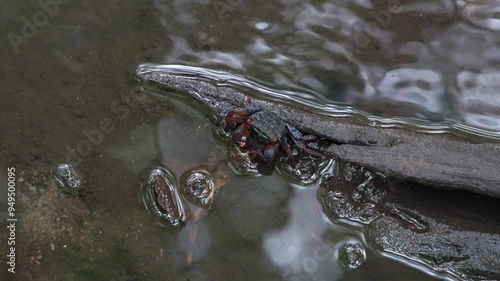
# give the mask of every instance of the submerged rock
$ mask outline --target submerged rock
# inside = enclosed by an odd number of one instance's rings
[[[372,248],[382,254],[399,258],[404,257],[410,262],[416,262],[440,274],[446,275],[450,274],[464,280],[500,280],[500,223],[496,210],[498,199],[460,192],[450,192],[397,182],[385,180],[365,168],[350,164],[341,164],[336,167],[336,174],[323,177],[318,195],[326,215],[334,222],[356,225],[364,230],[366,241]]]
[[[404,221],[387,215],[371,223],[368,229],[368,240],[378,251],[393,253],[414,260],[419,260],[436,271],[453,273],[461,278],[479,280],[500,280],[500,235],[473,231],[463,231],[438,222],[430,218],[420,218],[425,224],[424,230],[418,223],[411,228],[408,220]]]

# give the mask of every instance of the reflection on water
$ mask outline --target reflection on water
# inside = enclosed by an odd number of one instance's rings
[[[438,72],[430,70],[424,70],[409,68],[401,68],[386,72],[380,83],[376,86],[377,94],[379,101],[384,102],[384,100],[394,106],[410,104],[414,105],[416,104],[425,112],[437,114],[443,112],[443,106],[442,101],[444,93],[444,89],[441,76]]]
[[[463,17],[463,19],[474,25],[495,31],[500,31],[500,1],[496,0],[490,1],[480,2],[468,0],[458,0],[456,3],[461,16]]]
[[[462,111],[461,112],[462,116],[466,122],[474,126],[481,127],[492,128],[497,131],[500,131],[500,119],[496,117],[500,112],[500,100],[498,96],[500,92],[500,72],[486,70],[482,73],[475,73],[467,71],[464,71],[458,74],[457,78],[459,93],[458,98],[460,102]],[[496,55],[500,56],[500,50],[498,50],[499,53]]]
[[[285,103],[307,106],[310,111],[321,114],[338,117],[350,117],[355,118],[368,125],[378,127],[397,127],[425,133],[452,133],[469,138],[482,137],[492,141],[500,139],[500,132],[487,130],[462,123],[448,120],[436,121],[412,117],[391,117],[371,114],[355,107],[332,104],[325,106],[317,103],[310,93],[271,88],[240,76],[228,72],[216,71],[208,69],[181,65],[157,64],[141,64],[137,71],[139,76],[155,75],[165,72],[175,75],[190,77],[194,77],[224,86],[248,88],[252,89],[252,94],[264,99],[269,98]],[[403,103],[407,96],[421,97],[422,101],[428,98],[419,92],[430,91],[431,83],[423,81],[409,83],[403,82],[388,87],[410,88],[410,91],[402,96],[398,103],[390,103],[382,98],[374,99],[368,104],[373,107],[379,103],[392,105],[387,109],[393,113],[400,112],[405,115],[421,115],[421,111],[410,105]],[[220,103],[210,104],[222,111],[227,110]],[[434,103],[425,101],[431,107],[436,107]],[[412,92],[411,88],[419,88],[418,92]],[[182,85],[181,88],[189,88],[189,85]],[[200,100],[204,100],[203,95],[199,95]],[[489,118],[485,115],[481,114],[481,118]],[[433,117],[428,111],[428,118]],[[407,78],[407,74],[403,75],[399,74]]]
[[[325,196],[331,206],[322,210],[317,199],[318,184],[333,180],[319,175],[336,164],[331,161],[312,162],[307,159],[295,170],[279,166],[280,172],[268,177],[254,177],[257,168],[248,162],[234,168],[240,173],[231,172],[225,142],[214,136],[212,123],[199,112],[179,102],[132,104],[129,94],[131,76],[137,64],[145,62],[177,64],[180,71],[248,85],[285,102],[302,103],[324,114],[354,116],[374,125],[408,127],[415,130],[434,132],[459,131],[498,138],[500,109],[500,44],[499,1],[442,0],[438,1],[318,1],[159,0],[155,1],[73,1],[61,6],[58,12],[25,43],[19,45],[19,54],[14,56],[9,40],[4,40],[5,63],[0,66],[5,78],[4,113],[17,118],[2,118],[11,142],[20,143],[3,156],[20,165],[28,164],[24,181],[33,185],[34,192],[19,189],[26,201],[19,239],[23,257],[21,278],[36,277],[41,280],[112,280],[117,272],[146,280],[336,280],[365,280],[367,275],[382,280],[428,280],[429,276],[375,254],[370,243],[375,243],[379,252],[399,250],[401,263],[424,257],[428,270],[460,270],[464,275],[481,266],[466,259],[486,250],[491,254],[480,256],[493,268],[499,260],[488,245],[466,248],[468,237],[485,237],[480,231],[432,241],[432,246],[450,250],[445,260],[425,248],[426,230],[438,227],[437,237],[443,237],[457,230],[413,214],[398,206],[379,208],[387,198],[385,186],[371,186],[370,174],[351,175],[359,189],[350,189],[339,180],[339,188]],[[116,129],[75,168],[90,193],[85,197],[67,197],[56,190],[42,191],[48,178],[30,172],[50,163],[64,163],[64,148],[87,138],[81,131],[97,124],[104,118],[111,118]],[[185,225],[173,229],[168,220],[159,228],[137,200],[138,183],[145,167],[168,167],[153,174],[157,190],[149,188],[149,208],[170,209],[158,215],[185,221]],[[41,9],[36,1],[3,1],[2,34],[22,34],[23,18],[30,20]],[[196,174],[189,189],[178,191],[180,178],[188,180],[198,170],[209,172],[216,191],[205,189],[205,181]],[[365,224],[376,220],[370,231],[384,231],[382,235],[366,236],[351,223]],[[192,195],[193,204],[182,200],[180,192]],[[75,172],[65,168],[60,179],[69,183],[67,175]],[[174,201],[187,207],[183,218]],[[384,211],[392,216],[379,219]],[[30,262],[30,256],[36,256],[36,262]],[[70,221],[60,220],[61,214]]]
[[[370,113],[392,118],[380,119],[375,117],[369,118],[372,122],[386,126],[410,122],[412,119],[401,119],[396,117],[415,117],[442,122],[431,124],[413,119],[421,127],[442,131],[452,128],[462,131],[498,137],[500,112],[499,76],[500,40],[497,32],[500,28],[499,11],[495,1],[482,4],[476,1],[441,1],[436,3],[392,1],[376,3],[368,1],[338,1],[331,3],[321,1],[265,3],[253,4],[228,2],[226,8],[222,9],[210,1],[165,2],[156,4],[161,12],[165,34],[173,43],[163,61],[167,63],[178,63],[231,71],[283,89],[297,89],[294,99],[305,100],[324,111],[335,111],[335,104],[353,105]],[[464,89],[464,72],[473,74],[470,81]],[[231,26],[224,26],[223,22],[232,22]]]
[[[335,241],[329,241],[322,236],[330,226],[323,218],[321,207],[318,202],[316,197],[317,187],[316,188],[300,189],[295,190],[293,196],[289,201],[288,206],[288,220],[287,224],[277,231],[270,231],[264,236],[263,247],[268,257],[272,264],[280,269],[285,280],[310,280],[314,278],[321,280],[335,280],[342,276],[336,256]]]

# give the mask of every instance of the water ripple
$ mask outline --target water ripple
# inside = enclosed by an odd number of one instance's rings
[[[217,78],[244,84],[253,83],[238,76],[252,77],[260,83],[286,90],[274,90],[253,84],[256,88],[274,98],[309,106],[321,114],[337,116],[353,116],[370,124],[383,127],[404,127],[423,132],[452,132],[463,135],[474,134],[483,137],[498,139],[500,113],[496,101],[498,95],[498,81],[493,79],[500,70],[500,40],[497,33],[500,29],[498,1],[481,2],[466,0],[418,1],[338,1],[334,3],[311,1],[288,1],[249,3],[236,1],[213,1],[159,1],[155,2],[166,37],[171,41],[171,47],[166,51],[163,61],[170,64],[195,65],[200,69],[189,69],[196,75],[203,72],[200,76],[222,76]],[[477,91],[462,87],[463,73],[476,73]],[[222,73],[211,72],[202,68],[223,70],[233,73],[232,77]],[[482,88],[490,88],[488,96]],[[471,99],[478,100],[471,106]]]
[[[451,133],[467,137],[480,137],[498,141],[500,137],[500,132],[492,129],[499,129],[496,117],[491,115],[489,121],[484,113],[475,113],[477,116],[467,115],[467,108],[462,112],[469,122],[482,127],[450,120],[434,121],[413,117],[393,117],[374,115],[358,108],[325,101],[324,97],[318,96],[312,91],[277,90],[255,81],[231,73],[195,67],[180,65],[156,65],[144,64],[139,67],[138,73],[142,74],[157,71],[167,71],[175,75],[183,75],[211,81],[221,86],[247,87],[255,91],[259,97],[294,105],[306,106],[310,111],[320,114],[335,117],[352,117],[370,126],[386,128],[404,128],[419,132],[430,133]],[[405,79],[389,86],[381,85],[381,88],[388,87],[405,89],[407,95],[399,93],[400,99],[404,100],[409,95],[415,95],[422,99],[431,106],[433,101],[439,101],[442,90],[438,82],[440,77],[431,77],[434,72],[430,71],[413,71],[409,69],[392,72],[398,73]],[[483,96],[476,95],[476,103],[483,98],[484,104],[492,107],[490,111],[497,115],[500,108],[495,106],[496,100],[496,95],[488,96],[486,91]],[[489,79],[495,83],[492,87],[497,87],[498,74],[492,74],[480,79]],[[429,101],[431,97],[423,93],[433,93],[436,97]],[[488,98],[495,100],[495,102],[487,102]],[[482,84],[483,89],[492,89],[489,87],[484,88]]]

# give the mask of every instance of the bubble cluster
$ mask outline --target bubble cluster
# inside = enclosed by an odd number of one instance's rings
[[[58,165],[57,170],[55,176],[56,179],[63,191],[69,193],[74,193],[79,191],[80,190],[81,182],[80,178],[71,165],[67,164],[62,164]]]
[[[332,165],[333,160],[329,159],[325,157],[316,157],[306,152],[299,150],[294,150],[296,164],[295,166],[290,164],[286,157],[281,158],[277,165],[278,171],[290,181],[297,184],[304,185],[310,185],[315,183],[320,178],[322,174],[328,167]]]
[[[387,194],[387,185],[383,178],[359,166],[351,164],[338,164],[335,176],[323,177],[322,184],[322,189],[320,189],[319,196],[324,208],[326,214],[333,220],[346,219],[350,221],[364,224],[368,224],[381,215],[383,211],[383,206],[382,202]]]
[[[355,269],[362,265],[366,258],[365,250],[362,245],[356,242],[351,242],[343,245],[339,248],[339,260],[345,268],[350,270]]]
[[[230,145],[228,153],[229,155],[229,162],[230,166],[235,173],[239,175],[258,175],[259,173],[257,169],[257,164],[251,160],[248,152],[244,152],[239,149],[236,145]]]
[[[182,175],[180,180],[181,184],[181,189],[184,196],[189,202],[199,207],[209,207],[213,198],[215,187],[214,181],[211,175],[207,171],[203,170],[193,170],[187,172]]]

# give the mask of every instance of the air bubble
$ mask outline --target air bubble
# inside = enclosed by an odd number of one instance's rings
[[[213,178],[208,172],[204,170],[199,169],[186,172],[182,175],[180,180],[182,189],[181,190],[187,200],[191,203],[199,207],[203,207],[205,208],[210,207],[213,197],[215,189],[215,186]]]
[[[324,157],[319,158],[311,155],[306,152],[301,151],[297,151],[297,154],[293,157],[295,157],[296,165],[294,166],[290,165],[290,164],[286,157],[281,158],[277,165],[278,171],[289,180],[294,183],[301,185],[310,185],[316,183],[320,179],[323,172],[334,163],[332,159],[328,159]]]
[[[351,164],[338,164],[335,176],[327,177],[323,178],[321,185],[322,187],[318,193],[326,214],[333,220],[345,219],[349,221],[364,224],[368,224],[380,216],[384,209],[383,201],[387,193],[387,184],[384,178],[372,173],[364,168]]]
[[[169,170],[162,168],[158,168],[151,171],[150,175],[147,182],[142,185],[142,195],[144,204],[147,210],[161,220],[168,222],[168,225],[176,226],[187,220],[187,209],[183,200],[179,194],[175,178]]]
[[[80,178],[71,165],[67,164],[61,164],[59,165],[58,165],[55,177],[60,186],[64,192],[71,193],[75,193],[79,191],[80,190],[81,182]]]
[[[357,243],[350,242],[340,247],[339,252],[339,259],[342,265],[347,269],[352,270],[357,268],[362,265],[366,258],[366,254],[364,249],[361,244]]]

